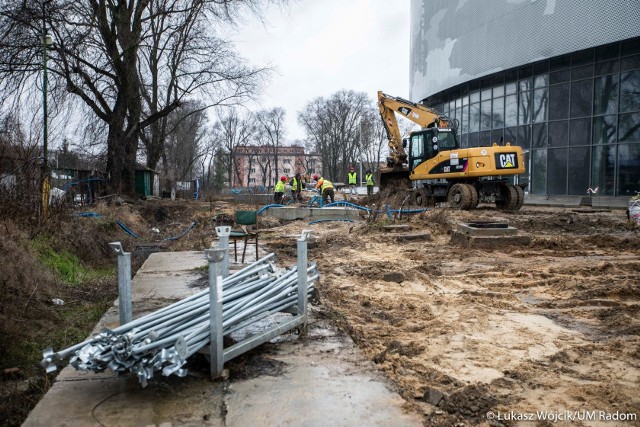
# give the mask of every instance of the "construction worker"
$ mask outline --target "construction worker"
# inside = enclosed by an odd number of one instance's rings
[[[326,180],[327,179],[319,178],[316,188],[320,187],[322,196],[323,204],[327,204],[329,199],[331,200],[331,203],[334,203],[335,197],[333,185],[330,181]]]
[[[370,169],[368,169],[365,176],[367,189],[367,194],[368,196],[372,196],[375,183],[373,176],[373,175]]]
[[[351,165],[350,168],[350,172],[349,172],[347,177],[350,196],[357,196],[357,174],[353,165]]]
[[[279,204],[283,201],[282,200],[284,194],[285,188],[285,184],[287,180],[286,176],[281,176],[280,181],[277,182],[275,186],[274,193],[274,203]]]
[[[294,202],[297,201],[299,202],[302,201],[301,192],[304,186],[301,175],[298,171],[298,174],[297,172],[292,180],[292,198]]]

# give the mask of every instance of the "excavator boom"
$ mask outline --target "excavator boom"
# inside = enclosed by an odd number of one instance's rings
[[[378,91],[378,103],[380,114],[386,129],[389,142],[390,153],[387,162],[388,167],[397,169],[407,162],[407,154],[403,146],[402,138],[396,118],[395,113],[399,114],[422,127],[448,127],[448,119],[440,115],[435,111],[423,105],[411,102],[402,98],[389,95],[381,91]]]

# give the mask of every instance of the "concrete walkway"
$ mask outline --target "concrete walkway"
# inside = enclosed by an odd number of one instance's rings
[[[192,369],[186,378],[155,376],[143,390],[134,375],[118,376],[108,371],[100,374],[75,371],[70,365],[62,370],[49,391],[31,412],[23,426],[175,426],[193,425],[239,427],[244,426],[418,426],[422,423],[418,415],[405,413],[402,408],[404,401],[387,387],[384,380],[369,361],[364,360],[350,339],[311,315],[307,336],[301,338],[292,333],[278,338],[226,364],[231,378],[223,382],[211,382],[206,370]],[[134,319],[201,290],[207,263],[202,252],[153,253],[133,279]],[[117,301],[96,326],[94,333],[106,327],[117,327],[118,319]]]

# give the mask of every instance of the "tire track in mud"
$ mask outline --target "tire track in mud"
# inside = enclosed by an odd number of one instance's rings
[[[573,410],[583,408],[640,413],[640,398],[637,394],[640,368],[640,268],[637,230],[631,232],[611,213],[600,213],[598,219],[575,227],[565,221],[565,212],[521,210],[515,217],[523,233],[531,233],[532,243],[527,247],[505,247],[486,250],[464,249],[449,245],[446,225],[430,223],[426,216],[410,223],[414,230],[431,232],[431,241],[390,243],[382,230],[368,226],[317,228],[318,243],[311,256],[318,254],[322,278],[319,286],[324,303],[338,314],[339,324],[350,333],[359,347],[386,374],[413,409],[424,412],[426,425],[450,425],[461,421],[474,424],[482,422],[483,411]],[[384,281],[388,273],[401,274],[402,281]],[[468,212],[451,213],[456,220],[467,220]],[[530,220],[537,225],[528,231]]]

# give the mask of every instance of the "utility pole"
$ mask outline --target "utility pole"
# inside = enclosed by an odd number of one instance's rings
[[[46,5],[52,0],[44,0],[42,3],[42,36],[43,58],[43,145],[42,180],[41,194],[42,212],[46,218],[48,211],[50,188],[50,184],[48,176],[48,116],[47,93],[47,48],[53,44],[51,36],[47,35],[46,26]]]

